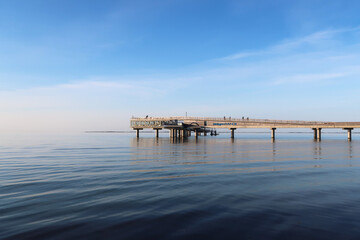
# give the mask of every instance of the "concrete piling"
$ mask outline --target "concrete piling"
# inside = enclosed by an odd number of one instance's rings
[[[345,128],[342,130],[347,130],[347,133],[348,141],[351,141],[352,139],[352,132],[353,128]]]
[[[321,128],[317,128],[317,140],[320,141],[321,141]]]
[[[158,138],[159,138],[159,130],[162,130],[158,128],[154,128],[153,130],[155,130],[155,137]]]
[[[312,128],[312,129],[314,133],[314,140],[317,140],[317,129],[316,128]]]
[[[275,139],[275,132],[276,128],[271,128],[271,138],[274,139]]]
[[[237,129],[235,128],[230,128],[231,132],[231,138],[234,139],[234,131]]]

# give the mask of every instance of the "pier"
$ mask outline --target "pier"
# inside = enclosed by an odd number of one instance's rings
[[[350,142],[352,139],[352,130],[355,128],[360,128],[360,122],[334,122],[312,121],[279,120],[240,118],[242,119],[232,118],[213,118],[191,117],[149,117],[141,118],[133,117],[130,121],[130,127],[136,131],[136,136],[140,138],[140,131],[144,129],[151,129],[155,130],[155,137],[159,137],[159,131],[163,129],[168,129],[170,132],[170,138],[178,138],[189,137],[194,133],[195,138],[203,134],[205,137],[210,131],[212,135],[217,135],[216,129],[229,129],[231,138],[235,138],[235,130],[243,128],[258,128],[269,129],[271,138],[275,140],[276,133],[276,129],[287,128],[306,128],[311,129],[314,133],[314,139],[320,141],[322,130],[327,129],[342,129],[347,131],[347,137]]]

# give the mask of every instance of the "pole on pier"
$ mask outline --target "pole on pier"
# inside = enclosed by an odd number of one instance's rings
[[[351,141],[352,139],[352,132],[353,128],[345,128],[342,130],[347,130],[348,132],[347,136],[348,134],[348,141]]]
[[[317,129],[316,128],[312,128],[312,129],[314,133],[314,140],[317,140]]]
[[[235,128],[230,128],[231,132],[231,138],[234,139],[234,131],[237,129]]]
[[[206,127],[204,130],[204,136],[207,136]]]
[[[320,141],[321,141],[321,128],[317,128],[317,140]]]

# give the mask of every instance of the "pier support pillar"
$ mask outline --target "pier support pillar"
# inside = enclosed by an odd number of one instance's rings
[[[234,139],[234,131],[237,129],[235,128],[230,128],[231,132],[231,138]]]
[[[317,140],[320,141],[321,141],[321,128],[317,128]]]
[[[179,137],[181,138],[185,136],[184,133],[186,131],[182,130],[179,130]]]
[[[312,128],[312,129],[314,133],[314,140],[317,140],[317,129],[316,128]]]
[[[347,130],[348,141],[351,141],[352,139],[352,132],[353,128],[345,128],[342,130]]]
[[[177,129],[170,129],[170,138],[177,138]]]
[[[197,138],[199,136],[200,132],[196,129],[195,130],[195,137]]]
[[[275,139],[275,132],[276,128],[271,128],[271,138],[274,139]]]
[[[136,130],[136,137],[139,138],[139,133],[141,129],[142,131],[142,128],[134,128],[132,129]]]
[[[158,128],[154,128],[153,130],[155,130],[155,137],[158,138],[159,138],[159,130],[162,130]]]
[[[205,128],[204,131],[204,136],[207,136],[207,133]]]

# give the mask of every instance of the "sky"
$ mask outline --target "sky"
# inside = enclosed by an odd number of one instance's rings
[[[31,0],[0,0],[0,132],[80,132],[90,130],[128,130],[131,116],[183,116],[218,117],[226,116],[265,119],[332,121],[360,121],[360,2],[356,0],[212,0],[129,0],[125,1],[99,0]]]

